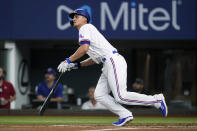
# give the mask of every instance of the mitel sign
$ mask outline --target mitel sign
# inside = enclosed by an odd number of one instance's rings
[[[111,3],[104,2],[100,2],[100,11],[97,12],[101,14],[97,16],[98,20],[100,20],[100,29],[103,30],[108,30],[106,29],[111,27],[106,27],[106,23],[109,22],[111,26],[114,31],[118,29],[118,26],[120,26],[120,21],[123,21],[123,30],[125,31],[129,30],[136,31],[138,27],[139,30],[148,31],[150,27],[153,31],[163,31],[169,28],[170,26],[175,30],[179,31],[181,28],[179,24],[177,22],[179,21],[177,20],[178,14],[178,10],[180,10],[182,4],[179,0],[179,2],[176,0],[172,0],[167,2],[171,2],[171,10],[168,10],[163,7],[157,7],[151,8],[151,9],[147,7],[142,3],[138,3],[138,5],[135,1],[129,2],[122,2],[116,12],[112,13],[111,8],[113,8],[113,4]],[[74,10],[69,7],[65,5],[59,5],[57,9],[57,25],[58,29],[63,30],[65,30],[70,27],[70,26],[69,22],[65,23],[61,23],[62,19],[61,15],[62,11],[66,11],[68,13],[72,12]],[[90,14],[91,12],[91,7],[87,5],[83,5],[83,6],[79,8],[86,9]],[[144,21],[146,21],[147,25],[146,25]],[[95,15],[97,14],[92,14]]]
[[[177,21],[178,9],[177,7],[178,5],[176,0],[172,0],[171,5],[171,10],[168,10],[162,7],[156,7],[152,9],[151,9],[147,7],[142,3],[136,4],[136,2],[130,2],[132,3],[126,2],[122,2],[118,11],[116,15],[112,15],[112,13],[110,10],[109,4],[105,2],[101,2],[101,27],[102,31],[107,29],[106,24],[107,20],[109,20],[113,30],[117,30],[119,24],[122,19],[123,21],[123,30],[131,30],[135,31],[138,27],[141,30],[146,31],[150,28],[156,31],[163,31],[167,29],[170,25],[176,30],[180,30],[180,25],[178,25]],[[113,16],[117,16],[114,19]],[[147,26],[145,23],[146,20]]]

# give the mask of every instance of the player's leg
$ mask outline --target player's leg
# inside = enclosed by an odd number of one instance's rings
[[[129,105],[138,105],[153,106],[157,108],[160,108],[162,104],[162,102],[162,100],[164,105],[166,106],[164,98],[162,94],[152,96],[150,95],[146,95],[133,92],[127,92],[127,64],[123,57],[120,55],[114,55],[110,60],[107,64],[108,68],[108,81],[114,96],[117,102]],[[167,113],[163,113],[166,115],[167,115]]]
[[[94,96],[96,101],[100,102],[102,104],[108,109],[112,112],[118,115],[120,119],[123,118],[130,116],[132,116],[132,113],[130,111],[126,109],[118,103],[116,102],[114,98],[109,95],[110,91],[111,91],[109,87],[108,89],[108,85],[107,78],[104,74],[105,73],[102,73],[95,90]],[[132,118],[133,120],[133,117]]]

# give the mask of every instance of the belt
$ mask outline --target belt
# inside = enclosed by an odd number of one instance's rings
[[[119,53],[115,50],[111,52],[114,54]],[[106,60],[106,58],[102,58],[102,62],[105,62]]]

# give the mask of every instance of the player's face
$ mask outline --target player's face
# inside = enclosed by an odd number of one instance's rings
[[[52,74],[46,73],[45,75],[45,79],[47,82],[54,81],[55,80],[55,76]]]
[[[87,21],[86,17],[83,17],[85,16],[75,14],[73,18],[73,26],[76,27],[80,27],[85,24],[87,23]]]
[[[143,86],[141,84],[135,83],[134,82],[133,87],[135,90],[139,90],[143,88]]]

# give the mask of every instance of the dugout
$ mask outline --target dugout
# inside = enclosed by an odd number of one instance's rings
[[[171,104],[179,102],[179,103],[183,102],[186,107],[196,106],[197,99],[196,81],[196,56],[197,48],[195,40],[109,40],[126,59],[128,66],[128,90],[132,92],[132,84],[137,77],[143,78],[145,87],[151,94],[163,92],[166,96],[168,103]],[[21,61],[24,64],[22,67],[28,72],[27,76],[22,80],[28,82],[28,87],[22,87],[24,86],[18,84],[17,80],[15,86],[18,90],[18,94],[22,96],[15,101],[20,101],[21,105],[30,103],[28,95],[34,93],[36,84],[43,80],[43,74],[45,69],[49,67],[56,68],[60,60],[74,52],[78,46],[76,40],[56,40],[52,41],[46,40],[16,40],[13,42],[9,42],[1,41],[1,62],[0,66],[6,67],[6,63],[13,61],[18,61],[14,63],[15,67],[15,74],[17,79],[20,75],[20,71]],[[77,97],[86,99],[89,86],[95,86],[101,73],[101,65],[94,65],[94,66],[66,73],[61,80],[61,82],[74,90],[74,97],[71,104],[75,104]],[[10,60],[6,57],[11,57],[13,49],[11,49],[11,45],[14,45],[16,58]],[[8,70],[8,80],[11,79],[15,80],[15,77],[12,78],[13,73]],[[26,102],[23,100],[26,96]],[[189,42],[190,46],[187,46]],[[9,67],[5,68],[9,70]],[[26,67],[24,67],[26,63]]]

